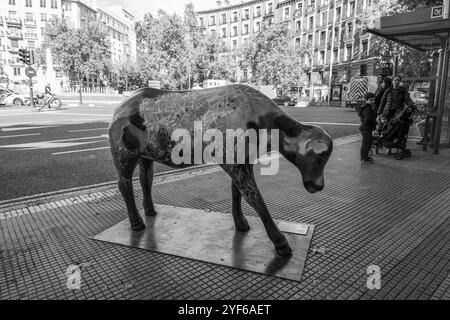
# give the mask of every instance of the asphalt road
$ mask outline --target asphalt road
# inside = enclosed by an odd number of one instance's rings
[[[0,109],[0,201],[38,194],[114,181],[116,177],[116,172],[112,162],[107,135],[107,128],[118,99],[113,97],[92,99],[88,97],[84,101],[93,101],[94,106],[73,106],[66,100],[62,110],[54,111],[36,112],[24,107],[17,109],[8,108]],[[333,138],[337,138],[358,133],[358,118],[354,111],[347,109],[325,108],[303,108],[285,107],[284,110],[298,120],[307,123],[316,123],[328,130]],[[171,168],[158,164],[154,167],[156,172],[171,170]]]

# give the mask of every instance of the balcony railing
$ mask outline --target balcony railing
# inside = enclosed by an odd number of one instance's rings
[[[25,38],[37,39],[37,35],[36,33],[32,33],[26,32],[24,35]]]
[[[249,20],[250,18],[250,16],[248,15],[246,15],[242,17],[242,21]]]
[[[23,39],[23,34],[20,32],[16,32],[6,31],[6,32],[8,36],[8,38],[13,39],[19,40]]]
[[[307,8],[306,13],[308,14],[313,12],[314,10],[314,6],[313,5],[309,5]]]
[[[36,25],[36,20],[29,19],[25,19],[24,22],[25,25],[29,25],[34,26]]]
[[[10,51],[12,53],[17,53],[19,52],[19,48],[17,47],[12,47],[8,45],[7,47],[8,51]]]
[[[211,22],[207,25],[210,26],[215,26],[216,24],[215,20],[214,22]]]
[[[255,13],[253,16],[253,18],[258,18],[262,16],[261,13],[257,14],[259,13]]]
[[[227,24],[227,20],[225,19],[226,20],[221,20],[220,23],[221,25],[226,24]]]
[[[20,25],[22,24],[22,20],[20,18],[10,17],[6,17],[5,20],[7,25]]]

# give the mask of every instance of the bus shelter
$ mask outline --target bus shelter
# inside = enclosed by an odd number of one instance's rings
[[[376,19],[373,27],[366,31],[376,35],[413,48],[422,51],[436,51],[433,60],[432,76],[427,78],[431,79],[429,105],[437,106],[437,113],[435,119],[432,124],[433,129],[434,153],[439,154],[440,144],[443,132],[446,132],[446,145],[450,145],[449,123],[450,101],[448,84],[450,23],[449,16],[449,0],[444,0],[444,4],[440,6],[421,9],[413,12],[402,13]]]

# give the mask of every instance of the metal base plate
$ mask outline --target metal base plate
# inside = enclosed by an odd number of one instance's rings
[[[155,205],[157,217],[145,217],[146,229],[139,232],[131,231],[128,218],[95,236],[93,239],[135,247],[153,251],[231,267],[243,270],[261,273],[291,280],[300,281],[315,226],[282,221],[276,221],[281,231],[283,231],[293,251],[293,255],[289,258],[282,258],[275,253],[274,246],[267,236],[262,223],[259,217],[246,216],[250,226],[250,232],[236,232],[231,214],[160,205]]]

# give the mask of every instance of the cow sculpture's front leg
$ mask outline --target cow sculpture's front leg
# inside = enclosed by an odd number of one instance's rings
[[[222,165],[222,168],[229,174],[233,181],[233,182],[247,202],[253,207],[260,217],[264,225],[267,235],[274,245],[277,253],[282,256],[287,257],[292,255],[292,251],[284,235],[280,231],[270,215],[258,188],[255,179],[252,165]]]
[[[139,162],[139,178],[143,193],[143,205],[146,216],[155,216],[156,214],[152,198],[151,191],[153,179],[153,167],[154,161],[147,159],[141,158]]]

